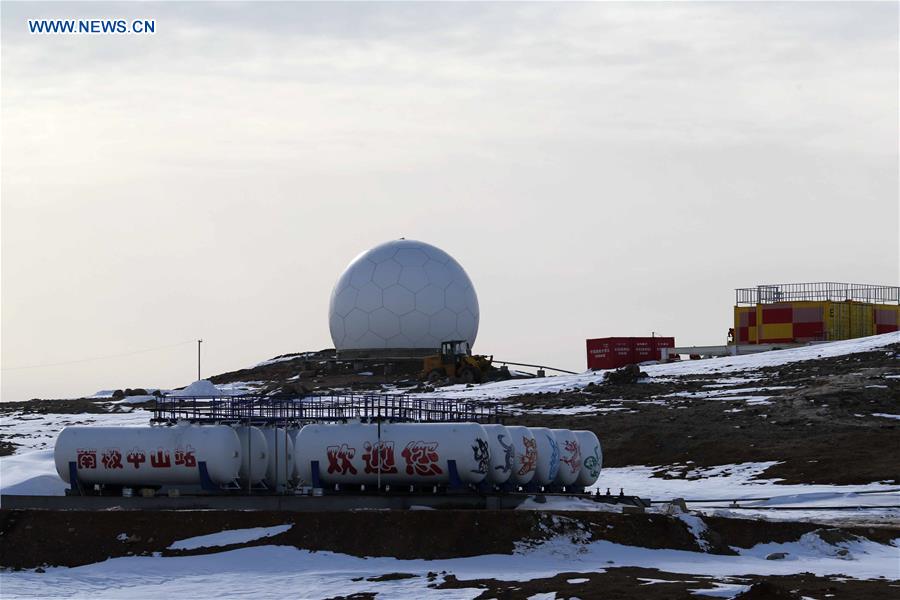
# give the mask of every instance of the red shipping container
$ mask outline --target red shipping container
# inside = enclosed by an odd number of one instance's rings
[[[587,359],[588,369],[593,370],[618,368],[630,364],[661,359],[661,348],[675,348],[675,342],[674,337],[609,337],[609,338],[586,339]]]

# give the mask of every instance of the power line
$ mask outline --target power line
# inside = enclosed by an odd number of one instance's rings
[[[7,371],[29,369],[50,367],[81,363],[99,360],[103,360],[128,356],[156,351],[180,346],[195,343],[194,339],[181,342],[142,350],[111,355],[101,356],[61,362],[12,367],[4,367],[0,370]]]

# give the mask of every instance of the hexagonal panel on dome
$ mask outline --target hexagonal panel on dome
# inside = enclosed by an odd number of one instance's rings
[[[424,266],[424,269],[430,283],[438,286],[444,288],[451,283],[453,279],[451,274],[445,265],[430,259]]]
[[[360,255],[376,264],[393,258],[397,251],[400,247],[394,242],[388,242],[373,248],[362,255]]]
[[[430,320],[429,316],[419,311],[414,311],[400,317],[400,330],[402,335],[414,341],[428,334]],[[432,347],[430,344],[422,347]],[[421,347],[419,346],[410,346],[413,347]]]
[[[399,317],[385,308],[379,308],[369,314],[369,326],[370,330],[380,337],[386,340],[399,334],[400,330]]]
[[[376,265],[368,259],[363,259],[355,262],[345,273],[349,275],[350,284],[358,288],[371,281]]]
[[[358,309],[353,309],[343,320],[345,334],[344,341],[355,341],[360,339],[369,329],[369,323],[368,314]]]
[[[399,279],[398,284],[410,291],[416,293],[430,283],[423,267],[413,266],[404,266]]]
[[[453,281],[445,290],[445,302],[447,307],[458,313],[464,310],[468,307],[468,290],[464,288],[458,281]]]
[[[332,319],[329,324],[330,329],[330,333],[332,337],[336,344],[343,341],[345,337],[345,333],[344,318],[339,318],[337,319]]]
[[[416,310],[430,316],[445,308],[444,295],[443,289],[432,284],[431,283],[416,294]]]
[[[383,348],[386,347],[386,340],[382,338],[372,331],[370,330],[365,333],[357,342],[360,348],[373,349]]]
[[[411,291],[400,285],[392,285],[384,290],[383,295],[384,308],[399,316],[407,313],[415,309],[415,295]]]
[[[432,335],[442,341],[453,339],[457,326],[457,314],[450,310],[445,308],[430,317],[430,325],[429,330]]]
[[[370,312],[383,306],[383,289],[372,282],[369,282],[359,288],[357,297],[355,307],[366,312]]]
[[[461,337],[467,339],[474,339],[477,333],[478,325],[478,321],[468,309],[457,315],[457,330]]]
[[[392,259],[389,259],[377,264],[372,277],[372,281],[383,288],[396,284],[399,278],[402,267],[399,263]]]
[[[356,257],[337,281],[329,306],[329,323],[333,341],[337,350],[392,348],[409,348],[434,349],[444,339],[467,339],[473,346],[478,327],[478,300],[471,282],[464,270],[452,257],[438,248],[415,240],[398,240],[382,244]]]
[[[346,287],[336,295],[332,301],[331,307],[331,311],[338,316],[345,317],[349,312],[355,308],[359,292],[355,287]]]
[[[394,259],[400,264],[405,267],[410,266],[423,266],[427,261],[429,257],[420,248],[399,248],[395,255]]]

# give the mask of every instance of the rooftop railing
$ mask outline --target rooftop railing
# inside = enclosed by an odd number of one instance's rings
[[[350,420],[402,422],[462,422],[499,423],[505,414],[493,404],[437,398],[414,397],[403,395],[375,394],[347,394],[343,395],[314,395],[295,398],[268,397],[259,395],[206,397],[163,397],[157,400],[152,421],[157,422],[173,422],[184,420],[196,423],[240,423],[256,425],[300,425],[317,422],[344,422]]]
[[[761,285],[751,288],[736,288],[736,305],[743,306],[799,301],[833,301],[838,302],[851,301],[874,304],[900,304],[900,287],[892,286],[829,282],[814,282],[810,283],[798,283]]]

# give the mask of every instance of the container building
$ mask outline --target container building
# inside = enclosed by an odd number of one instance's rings
[[[595,370],[619,368],[631,364],[636,364],[647,361],[661,360],[662,348],[675,348],[675,337],[606,337],[586,340],[587,360],[588,369]]]
[[[897,331],[900,320],[900,287],[891,286],[826,282],[773,284],[737,289],[734,310],[733,343],[740,344],[800,343],[843,340]]]

